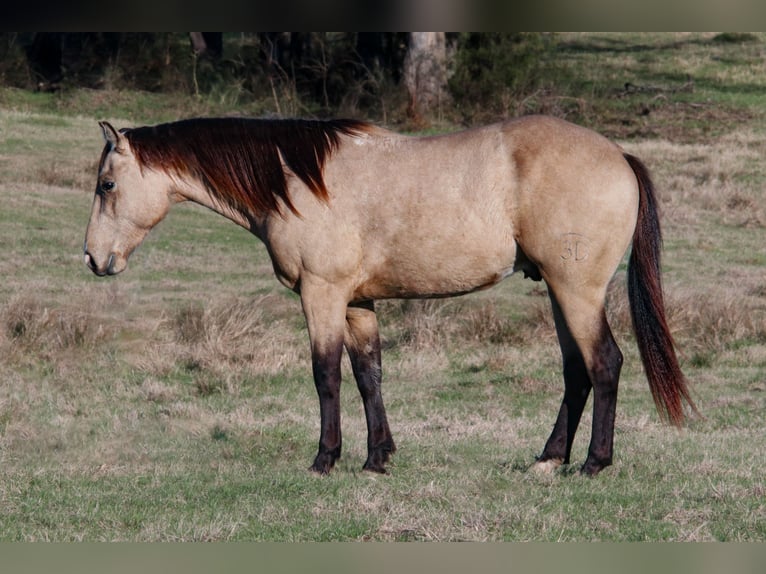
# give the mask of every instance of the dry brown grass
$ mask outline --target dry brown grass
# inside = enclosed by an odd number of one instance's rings
[[[38,358],[55,356],[70,350],[81,352],[92,348],[99,343],[111,342],[119,328],[113,321],[100,314],[103,303],[93,299],[60,305],[55,304],[51,305],[32,295],[22,294],[13,298],[0,309],[0,325],[2,329],[0,336],[0,342],[7,346],[10,353],[22,354]]]
[[[95,184],[94,174],[96,174],[98,169],[98,158],[94,159],[91,158],[87,160],[71,161],[56,161],[50,164],[37,167],[30,178],[34,183],[55,187],[85,190],[90,190],[94,188]]]
[[[291,316],[298,309],[290,309],[284,314],[278,310],[283,305],[279,296],[267,295],[248,300],[236,298],[213,303],[203,309],[196,304],[182,307],[168,320],[176,343],[188,349],[190,359],[204,366],[219,365],[235,368],[244,365],[254,372],[265,374],[279,373],[287,365],[302,359],[305,354],[294,347],[301,334],[293,331],[290,324]],[[300,340],[300,348],[307,346],[307,342]]]
[[[520,316],[513,316],[507,305],[496,297],[478,298],[462,298],[439,300],[413,300],[385,302],[380,318],[383,327],[389,334],[388,346],[404,347],[413,352],[453,345],[468,345],[472,346],[497,345],[525,346],[555,336],[555,328],[549,302],[544,288],[533,288],[531,297],[527,297]]]
[[[461,317],[460,335],[464,340],[497,345],[527,346],[543,340],[555,337],[555,328],[549,300],[546,296],[532,298],[525,308],[521,317],[512,317],[493,300],[481,301],[474,305],[467,306]],[[544,294],[540,289],[540,295]]]
[[[674,287],[666,297],[666,311],[670,328],[684,355],[690,359],[696,356],[698,360],[704,360],[722,352],[741,341],[752,343],[766,343],[766,308],[761,297],[744,298],[733,288],[724,285],[702,292],[692,287]],[[632,325],[627,298],[627,289],[622,281],[614,281],[610,287],[608,298],[608,318],[613,331],[623,337],[632,337]]]
[[[766,309],[744,305],[738,294],[722,290],[718,293],[676,293],[669,302],[672,315],[672,327],[676,332],[678,337],[684,340],[686,352],[708,352],[719,353],[743,341],[750,343],[766,343]]]
[[[192,376],[197,393],[201,396],[223,393],[237,395],[243,380],[260,377],[277,375],[298,365],[309,365],[308,344],[303,333],[293,328],[295,308],[287,314],[284,303],[279,296],[268,295],[249,299],[231,297],[205,305],[198,302],[187,303],[166,314],[159,320],[152,338],[131,353],[130,363],[147,377],[143,384],[147,399],[162,402],[173,396],[172,389],[156,379],[170,376],[180,368]]]
[[[763,228],[766,224],[766,204],[763,200],[760,182],[766,171],[762,164],[762,159],[766,153],[766,146],[761,135],[753,131],[739,130],[711,142],[695,144],[673,143],[666,140],[653,140],[641,142],[631,142],[627,147],[651,166],[656,181],[661,183],[658,190],[662,199],[663,217],[666,227],[676,224],[685,225],[700,225],[705,217],[714,216],[726,225]]]

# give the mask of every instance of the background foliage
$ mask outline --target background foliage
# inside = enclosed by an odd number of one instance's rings
[[[311,115],[351,114],[367,117],[404,116],[406,97],[401,81],[408,44],[407,33],[205,33],[208,48],[201,52],[194,49],[188,33],[0,33],[0,83],[20,88],[52,92],[76,88],[138,90],[169,94],[193,94],[201,98],[223,99],[232,106],[269,102],[277,113]],[[540,80],[541,58],[550,43],[539,33],[447,34],[453,79],[448,84],[462,117],[469,121],[499,112],[508,113],[511,98],[535,87]]]

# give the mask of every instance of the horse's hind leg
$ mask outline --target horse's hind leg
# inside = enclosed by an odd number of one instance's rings
[[[564,398],[552,433],[536,465],[539,469],[548,471],[563,463],[568,463],[575,434],[591,388],[594,394],[592,433],[587,459],[581,470],[584,474],[593,475],[612,463],[614,426],[619,376],[622,363],[622,355],[613,337],[605,316],[602,297],[585,297],[569,294],[556,295],[551,288],[550,293],[556,326],[563,357],[565,386]]]
[[[573,442],[584,408],[592,387],[582,353],[570,333],[560,307],[555,297],[551,291],[550,296],[556,328],[562,353],[565,391],[562,403],[552,433],[536,463],[536,468],[547,472],[554,469],[563,463],[568,465]]]
[[[381,392],[381,349],[377,321],[372,301],[348,307],[346,318],[345,345],[349,355],[356,382],[363,401],[368,433],[368,456],[363,469],[385,474],[385,464],[396,449],[388,424]]]

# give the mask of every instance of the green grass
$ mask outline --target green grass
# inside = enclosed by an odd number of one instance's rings
[[[764,81],[760,68],[764,35],[758,34],[744,42],[723,42],[717,34],[572,33],[558,35],[560,45],[552,55],[555,74],[553,94],[559,97],[563,85],[567,94],[559,103],[573,117],[612,136],[632,138],[663,137],[688,141],[720,136],[731,128],[726,125],[732,121],[757,124],[763,113]],[[593,65],[582,65],[590,59]]]
[[[383,341],[384,397],[397,446],[388,477],[361,472],[366,454],[365,416],[346,361],[342,394],[344,453],[330,477],[317,477],[306,471],[315,453],[319,421],[306,332],[297,297],[277,284],[264,247],[243,230],[203,209],[180,205],[145,241],[122,276],[98,280],[83,266],[81,252],[101,143],[96,119],[122,117],[120,125],[173,118],[180,108],[159,95],[90,92],[44,95],[0,90],[0,274],[0,541],[344,540],[765,541],[766,293],[763,286],[766,234],[763,110],[766,100],[756,89],[764,83],[753,67],[765,37],[723,41],[712,35],[562,35],[558,57],[571,74],[555,92],[588,99],[574,118],[562,106],[550,109],[611,134],[650,165],[660,194],[665,235],[664,269],[670,322],[681,349],[683,366],[704,417],[680,432],[659,424],[629,328],[622,266],[610,293],[610,318],[625,356],[617,417],[614,464],[592,481],[575,473],[587,454],[590,403],[573,450],[573,464],[548,477],[527,472],[549,434],[562,395],[560,359],[545,292],[539,284],[513,277],[496,288],[458,300],[379,303]],[[619,95],[625,81],[666,90]],[[690,73],[695,78],[694,92],[670,91]]]

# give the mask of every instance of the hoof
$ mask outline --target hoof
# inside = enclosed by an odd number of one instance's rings
[[[611,465],[611,461],[606,463],[586,461],[580,469],[580,475],[590,477],[594,477],[598,474],[605,468]]]
[[[539,460],[533,464],[529,469],[539,474],[546,474],[548,475],[554,473],[557,468],[562,465],[562,460],[560,459],[551,458],[543,461]]]
[[[337,459],[340,458],[340,449],[336,449],[335,451],[320,451],[317,455],[312,465],[308,470],[320,475],[325,475],[329,474]]]
[[[385,468],[385,464],[389,461],[391,456],[396,450],[393,440],[389,439],[388,441],[376,447],[369,450],[368,457],[363,467],[363,470],[373,472],[380,474],[388,474]]]
[[[384,475],[389,474],[383,464],[373,464],[368,461],[363,465],[363,471]]]
[[[321,466],[317,466],[316,463],[310,466],[307,470],[315,474],[322,476],[328,475],[330,473],[331,467]]]

